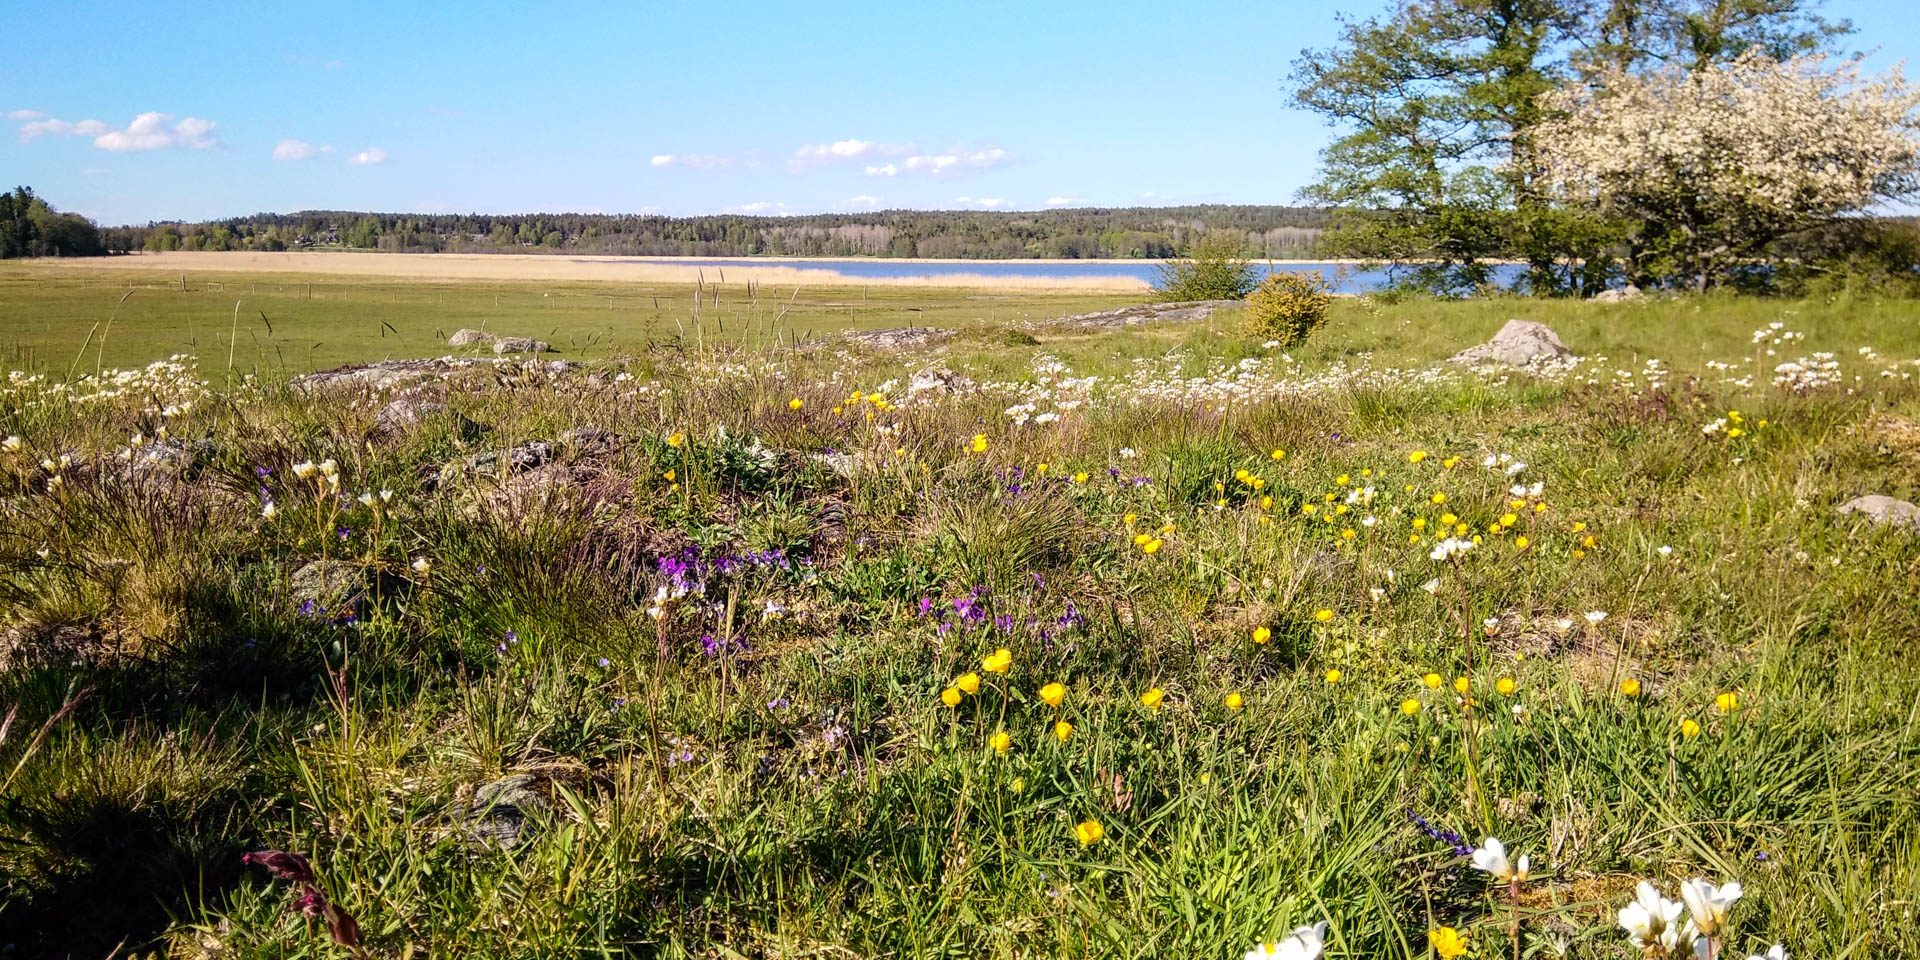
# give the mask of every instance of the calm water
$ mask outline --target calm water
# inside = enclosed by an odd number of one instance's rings
[[[973,275],[994,278],[1134,278],[1150,283],[1158,280],[1157,261],[1046,263],[1012,260],[985,260],[960,263],[935,263],[903,259],[826,261],[741,259],[663,260],[643,259],[639,262],[724,269],[774,266],[835,273],[850,278],[937,278],[960,275]],[[1389,280],[1384,270],[1361,270],[1350,265],[1304,261],[1273,261],[1272,271],[1300,272],[1321,271],[1340,293],[1359,293],[1382,288]],[[1517,265],[1495,266],[1495,280],[1504,285],[1511,284],[1525,269]],[[1267,262],[1254,264],[1262,277],[1270,270]]]

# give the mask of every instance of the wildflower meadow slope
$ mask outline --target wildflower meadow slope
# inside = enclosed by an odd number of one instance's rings
[[[1904,302],[1764,302],[1705,298],[1621,304],[1337,303],[1334,322],[1297,350],[1246,342],[1207,322],[952,342],[910,354],[841,349],[741,351],[679,343],[591,365],[454,358],[356,380],[215,377],[189,356],[76,380],[16,372],[0,405],[0,940],[31,956],[325,956],[1672,957],[1920,957],[1920,660],[1920,530],[1835,509],[1861,495],[1920,496],[1920,328]],[[1579,356],[1518,371],[1442,363],[1521,309],[1550,322]]]

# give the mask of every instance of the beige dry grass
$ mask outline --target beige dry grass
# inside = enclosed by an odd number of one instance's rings
[[[501,254],[408,254],[329,252],[176,252],[39,262],[35,264],[78,270],[134,270],[150,272],[192,272],[300,274],[430,280],[651,282],[692,284],[703,277],[710,282],[718,278],[718,267],[691,257],[668,264],[655,259]],[[837,272],[777,265],[799,261],[770,261],[769,266],[726,267],[727,279],[777,285],[890,286],[1110,292],[1143,292],[1150,286],[1143,280],[1119,277],[992,277],[975,274],[948,274],[937,277],[864,278],[847,276]]]

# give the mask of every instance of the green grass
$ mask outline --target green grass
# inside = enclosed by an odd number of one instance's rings
[[[1801,957],[1920,957],[1920,664],[1920,538],[1836,517],[1834,504],[1864,492],[1920,498],[1919,340],[1910,303],[1701,300],[1609,306],[1508,301],[1337,305],[1333,322],[1286,363],[1233,335],[1234,318],[1012,344],[965,337],[929,355],[840,355],[639,339],[559,379],[477,370],[414,386],[485,430],[440,415],[396,436],[371,429],[386,396],[310,396],[267,384],[154,393],[138,380],[110,399],[40,381],[11,385],[0,424],[23,448],[0,456],[0,622],[12,664],[0,677],[0,709],[18,709],[0,744],[0,937],[30,956],[345,957],[243,851],[286,848],[310,856],[326,894],[357,919],[371,957],[1231,956],[1325,920],[1331,958],[1427,957],[1430,928],[1465,930],[1475,958],[1510,957],[1510,898],[1410,817],[1533,857],[1518,903],[1523,956],[1632,956],[1613,919],[1639,879],[1742,881],[1723,957],[1743,958],[1779,941]],[[1546,320],[1579,352],[1609,358],[1552,376],[1429,373],[1429,364],[1487,336],[1511,315]],[[449,819],[477,786],[527,773],[545,798],[512,850],[474,845]],[[520,478],[423,485],[448,460],[589,426],[624,436],[614,447],[576,446]],[[117,452],[161,428],[197,452],[184,475],[129,481]],[[345,561],[365,599],[301,608],[292,571],[312,560]],[[1772,365],[1816,351],[1838,353],[1838,382],[1797,394],[1771,385]],[[937,362],[977,382],[953,396],[907,396],[904,377]],[[1428,558],[1445,514],[1484,540],[1456,566]],[[1776,320],[1807,336],[1757,358],[1751,332]],[[656,601],[681,557],[702,589]],[[1015,427],[1005,410],[1026,401],[1059,421]],[[340,492],[293,468],[332,458]],[[970,672],[984,679],[952,709],[940,697]],[[1083,847],[1073,828],[1091,819],[1106,836]],[[1050,680],[1069,689],[1058,709],[1037,696]],[[199,376],[217,381],[225,360],[202,354]],[[1005,675],[980,664],[1006,647]]]
[[[912,325],[995,330],[1032,320],[1102,309],[1131,301],[1111,294],[1037,293],[986,294],[973,290],[895,286],[801,287],[762,285],[644,283],[432,281],[367,277],[201,272],[175,274],[0,263],[0,353],[18,366],[65,372],[138,365],[177,353],[196,354],[207,368],[227,369],[230,352],[236,372],[270,375],[306,372],[352,362],[475,353],[486,348],[449,349],[445,340],[456,330],[467,327],[546,340],[567,360],[601,359],[638,353],[668,339],[764,346],[840,332]]]

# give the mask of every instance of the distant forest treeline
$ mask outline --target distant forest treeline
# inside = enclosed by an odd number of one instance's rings
[[[729,215],[686,217],[580,214],[483,215],[392,214],[328,211],[267,214],[198,223],[166,223],[101,229],[108,250],[290,250],[306,248],[352,248],[399,252],[557,253],[649,256],[864,256],[907,258],[1009,259],[1162,258],[1178,255],[1200,236],[1221,233],[1241,235],[1251,254],[1264,259],[1312,257],[1320,230],[1331,219],[1328,209],[1284,206],[1204,205],[1154,208],[1081,208],[1026,212],[891,210],[867,213],[769,217]]]

